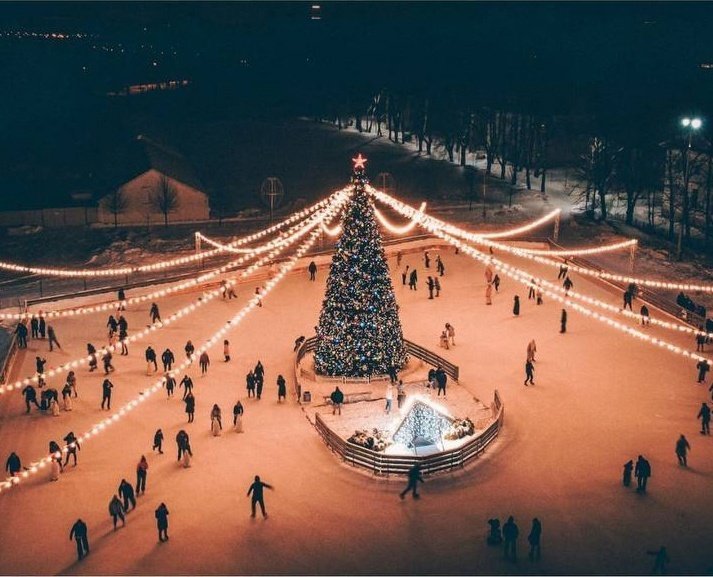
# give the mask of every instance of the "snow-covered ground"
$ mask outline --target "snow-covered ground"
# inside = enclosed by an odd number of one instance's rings
[[[463,254],[445,253],[446,274],[440,299],[428,300],[422,284],[416,293],[402,286],[394,259],[390,259],[406,338],[432,347],[445,321],[455,325],[457,347],[439,353],[461,366],[461,386],[478,399],[489,400],[497,387],[505,404],[505,425],[500,437],[484,456],[465,470],[426,479],[420,501],[398,499],[404,480],[369,478],[336,461],[293,398],[279,406],[275,381],[280,372],[293,386],[293,339],[310,333],[318,318],[327,268],[321,267],[313,284],[303,270],[290,275],[230,336],[233,360],[224,364],[220,343],[210,350],[212,365],[205,378],[192,366],[197,402],[196,422],[188,426],[180,397],[169,400],[160,392],[81,448],[78,468],[70,467],[55,484],[42,475],[0,496],[0,571],[5,574],[559,574],[579,573],[640,574],[650,571],[654,560],[645,552],[667,545],[673,573],[706,573],[713,567],[707,532],[712,504],[713,440],[699,435],[695,417],[701,402],[709,398],[707,387],[696,384],[693,363],[614,331],[571,310],[567,335],[559,334],[560,306],[547,300],[539,308],[525,298],[527,291],[504,278],[492,306],[485,306],[483,267]],[[79,398],[73,411],[55,418],[34,412],[27,417],[18,391],[0,396],[0,456],[16,450],[25,463],[46,453],[48,440],[60,440],[70,429],[79,435],[108,414],[100,409],[102,374],[78,370]],[[45,343],[33,342],[17,363],[13,378],[34,373],[34,354],[44,354],[52,366],[84,354],[86,342],[103,342],[105,316],[60,319],[55,324],[63,350],[49,353]],[[159,354],[168,346],[181,358],[186,339],[202,342],[240,307],[255,286],[249,282],[240,287],[238,301],[215,301],[190,318],[155,333],[149,341]],[[149,460],[148,491],[128,517],[127,527],[113,533],[106,506],[122,478],[133,481],[136,463],[143,453]],[[144,344],[135,344],[128,358],[115,355],[114,409],[152,383],[143,360]],[[510,516],[519,524],[521,560],[516,565],[502,560],[502,551],[486,546],[487,518]],[[621,465],[641,453],[654,467],[647,496],[620,486]],[[243,435],[226,429],[217,439],[209,433],[209,409],[218,402],[228,425],[232,406],[239,397],[246,407]],[[250,519],[247,489],[255,473],[276,488],[265,493],[270,519]],[[524,553],[531,518],[537,516],[543,523],[543,561],[529,564]],[[91,554],[79,564],[68,531],[78,516],[88,522]],[[245,375],[259,357],[266,368],[266,387],[261,401],[246,398]],[[175,433],[187,429],[195,455],[192,469],[179,468],[175,460]],[[536,387],[523,387],[525,350],[530,338],[537,339]],[[170,510],[169,543],[158,544],[153,510],[164,501]],[[592,281],[574,276],[575,287],[619,305],[622,296]],[[673,444],[682,432],[692,444],[689,469],[678,467]],[[163,316],[198,297],[200,292],[172,296],[160,304]],[[127,311],[130,328],[146,325],[148,305]],[[160,426],[166,435],[163,456],[151,452],[152,434]],[[420,279],[426,274],[418,253],[405,253],[403,265],[418,266]],[[688,348],[691,339],[650,328],[651,332]],[[555,270],[526,263],[527,270],[555,279]],[[512,296],[521,295],[521,317],[512,317]]]

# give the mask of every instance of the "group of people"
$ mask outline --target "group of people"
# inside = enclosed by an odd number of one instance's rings
[[[47,324],[42,312],[40,311],[39,315],[33,315],[30,319],[30,335],[33,340],[38,339],[43,340],[47,338],[50,352],[54,351],[54,346],[61,350],[61,346],[57,338],[55,330],[52,325]],[[17,345],[19,349],[26,349],[28,345],[27,340],[28,334],[28,330],[24,320],[21,320],[16,326],[14,331],[17,341]]]
[[[427,276],[426,285],[429,295],[428,299],[433,299],[440,296],[441,286],[440,279],[445,273],[445,266],[440,255],[436,255],[435,264],[437,275]],[[402,285],[406,286],[408,280],[409,290],[417,290],[418,278],[418,273],[416,268],[411,268],[410,265],[406,265],[401,274],[402,278]],[[431,258],[429,251],[425,251],[423,255],[424,265],[426,269],[431,269]],[[397,255],[397,266],[401,265],[402,255],[400,251]]]
[[[505,524],[501,526],[500,520],[496,518],[492,518],[487,521],[490,528],[487,538],[488,545],[497,546],[504,545],[504,550],[503,555],[505,560],[517,561],[517,543],[519,536],[519,529],[515,521],[513,516],[509,516]],[[527,538],[530,546],[528,557],[530,561],[539,561],[541,554],[541,544],[542,524],[538,518],[533,518],[531,528]]]

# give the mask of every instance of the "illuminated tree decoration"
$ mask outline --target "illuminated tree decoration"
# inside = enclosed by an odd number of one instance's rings
[[[345,210],[342,225],[342,233],[333,256],[317,332],[318,341],[315,353],[315,368],[318,373],[332,376],[361,377],[386,374],[391,366],[399,370],[406,362],[406,353],[398,310],[384,250],[375,217],[373,204],[365,189],[368,181],[364,173],[364,158],[360,155],[355,161],[352,178],[353,194]]]
[[[440,443],[444,433],[450,429],[453,419],[422,401],[416,400],[413,404],[396,430],[393,436],[393,441],[401,443],[410,448],[426,445]]]

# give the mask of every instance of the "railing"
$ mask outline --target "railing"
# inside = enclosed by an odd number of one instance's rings
[[[14,362],[15,357],[19,349],[17,341],[17,334],[13,333],[11,338],[9,347],[0,367],[0,384],[6,383]],[[27,321],[19,321],[26,325],[27,325]]]
[[[330,450],[350,465],[372,471],[376,475],[406,475],[415,464],[420,464],[423,474],[428,475],[464,467],[471,460],[479,456],[498,435],[504,420],[504,406],[496,389],[494,396],[493,405],[497,410],[492,423],[485,429],[457,448],[426,456],[410,455],[392,455],[367,449],[347,442],[331,430],[324,422],[318,413],[315,416],[314,426]]]

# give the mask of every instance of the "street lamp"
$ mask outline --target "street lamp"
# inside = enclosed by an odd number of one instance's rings
[[[697,117],[691,118],[685,117],[681,119],[681,125],[687,133],[687,144],[684,153],[684,188],[682,212],[680,225],[678,233],[677,246],[677,259],[680,260],[682,256],[682,246],[684,223],[688,209],[688,191],[690,176],[689,154],[691,148],[693,132],[701,128],[702,124],[702,120]],[[676,214],[672,214],[671,217],[674,218]]]

